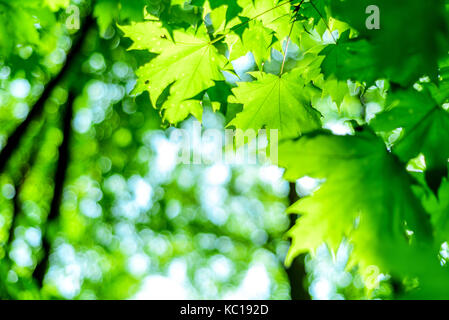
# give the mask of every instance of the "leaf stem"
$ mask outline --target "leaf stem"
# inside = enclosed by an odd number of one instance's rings
[[[285,65],[288,52],[288,49],[291,38],[291,35],[295,24],[297,20],[297,17],[295,17],[293,22],[292,23],[287,40],[286,47],[285,47],[283,60],[280,72],[279,77],[281,77],[283,73]],[[299,11],[301,7],[305,0],[302,0],[298,6],[297,9]]]

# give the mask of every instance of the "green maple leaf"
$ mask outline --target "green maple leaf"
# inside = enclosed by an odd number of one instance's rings
[[[427,75],[433,79],[437,79],[438,59],[448,53],[448,28],[445,8],[443,0],[424,1],[420,0],[342,0],[340,1],[332,1],[331,6],[334,17],[348,23],[359,32],[359,37],[367,40],[371,46],[374,54],[372,60],[381,73],[385,74],[391,81],[402,84],[404,86],[412,84],[422,76]],[[364,12],[369,5],[376,5],[380,11],[380,29],[369,30],[366,26],[366,20],[369,16]],[[405,14],[403,8],[407,8]]]
[[[442,105],[449,102],[449,54],[443,59],[441,59],[439,63],[438,78],[439,82],[421,82],[421,85],[428,89],[431,94],[433,98],[437,103],[437,104]]]
[[[260,0],[256,1],[250,0],[238,0],[239,6],[243,8],[241,16],[251,19],[256,18],[256,20],[261,21],[266,28],[269,28],[275,31],[277,39],[283,41],[290,33],[291,25],[292,21],[289,1],[267,0]]]
[[[301,60],[297,64],[297,68],[302,68],[301,77],[306,80],[314,83],[315,86],[319,87],[322,91],[322,97],[331,96],[332,101],[336,103],[337,107],[340,107],[345,97],[350,95],[347,81],[338,80],[334,75],[328,76],[326,80],[321,72],[321,65],[324,57],[315,53],[321,51],[320,47],[317,46],[307,52]]]
[[[232,90],[234,97],[230,102],[243,103],[243,109],[229,125],[244,130],[251,129],[258,130],[262,128],[273,129],[278,129],[280,138],[297,137],[303,133],[316,129],[320,127],[320,114],[310,104],[311,89],[305,86],[298,74],[301,70],[295,70],[280,77],[275,75],[261,72],[255,72],[251,73],[256,79],[256,81],[250,82],[239,82],[237,87]]]
[[[127,50],[147,50],[153,53],[162,53],[166,49],[170,48],[173,44],[170,38],[171,36],[168,30],[164,28],[162,22],[152,21],[150,22],[133,22],[129,25],[123,26],[118,27],[124,32],[124,36],[129,38],[133,41],[132,45]]]
[[[449,146],[446,141],[449,141],[449,113],[437,104],[427,91],[420,92],[413,90],[394,93],[390,95],[387,101],[388,106],[386,110],[376,116],[371,125],[379,131],[391,131],[397,128],[403,128],[404,131],[402,137],[393,144],[393,151],[405,162],[417,156],[421,153],[424,155],[426,162],[426,179],[432,190],[437,191],[443,177],[447,176],[448,171],[447,167],[449,155]]]
[[[96,17],[101,33],[104,33],[109,26],[114,22],[118,20],[124,20],[141,21],[144,17],[144,8],[147,3],[147,0],[135,0],[131,1],[117,0],[99,0],[95,3],[94,12],[94,16]]]
[[[394,270],[404,263],[395,258],[402,252],[408,252],[409,244],[405,230],[413,231],[413,242],[418,240],[427,243],[430,236],[430,228],[427,216],[419,201],[412,191],[413,180],[405,170],[397,158],[388,152],[382,140],[366,129],[354,136],[335,136],[328,132],[318,132],[306,135],[296,141],[288,141],[279,147],[279,164],[286,169],[285,178],[290,181],[306,176],[326,181],[311,196],[303,198],[290,207],[288,212],[302,214],[288,234],[292,237],[293,242],[287,258],[288,263],[300,253],[314,250],[323,243],[327,243],[335,251],[343,239],[348,239],[353,246],[353,259],[363,268],[373,264],[380,266],[386,270]]]
[[[216,81],[225,80],[222,71],[227,63],[226,58],[218,52],[217,48],[211,43],[204,25],[197,30],[191,28],[186,31],[178,30],[173,30],[173,39],[169,40],[161,37],[165,32],[158,22],[149,21],[137,26],[130,26],[124,30],[126,36],[135,40],[134,48],[146,48],[151,52],[160,54],[148,63],[137,70],[136,74],[138,78],[134,93],[138,94],[146,90],[150,93],[150,98],[154,106],[158,105],[158,101],[164,91],[169,88],[169,94],[167,99],[161,107],[166,111],[166,119],[173,124],[183,120],[190,114],[200,117],[201,106],[198,100],[188,101],[214,85]],[[154,30],[160,28],[158,32],[148,36],[141,29],[145,27]],[[155,40],[148,39],[145,37],[155,37]]]
[[[295,18],[299,21],[312,19],[312,25],[315,26],[321,21],[319,20],[325,20],[327,24],[328,16],[326,8],[328,4],[328,0],[312,0],[302,3],[299,9],[296,13]],[[299,4],[302,1],[295,1]]]
[[[333,78],[329,78],[325,81],[323,81],[323,96],[329,95],[331,98],[333,102],[335,102],[338,108],[340,107],[342,103],[346,96],[350,95],[349,90],[349,88],[347,82],[341,81]]]
[[[273,42],[273,32],[271,29],[265,28],[261,22],[257,21],[253,21],[249,23],[249,28],[245,29],[242,34],[241,37],[233,34],[226,36],[225,41],[228,46],[230,54],[229,59],[232,61],[251,52],[254,58],[256,64],[260,70],[263,70],[263,63],[271,58],[271,50],[270,48]]]
[[[257,21],[255,21],[250,24],[250,27],[243,32],[242,40],[244,48],[248,51],[252,52],[255,61],[260,70],[262,70],[262,63],[268,60],[271,56],[271,52],[270,47],[272,44],[273,38],[271,30],[264,27],[263,24]]]
[[[376,80],[383,77],[373,62],[373,53],[370,45],[366,40],[360,39],[349,39],[350,31],[348,30],[343,32],[336,44],[330,44],[323,49],[320,54],[324,56],[324,59],[322,65],[322,70],[326,78],[334,74],[339,80],[345,81],[349,79],[364,82],[371,84]]]
[[[442,182],[438,192],[437,196],[431,193],[424,193],[422,199],[423,197],[423,203],[426,209],[430,214],[433,227],[437,238],[441,243],[449,240],[449,216],[447,213],[449,210],[449,183],[446,177]]]
[[[242,8],[238,5],[237,0],[192,0],[191,5],[200,7],[204,9],[208,8],[210,10],[209,14],[211,19],[212,25],[214,28],[214,33],[222,32],[233,27],[241,22],[238,16],[242,12]]]
[[[117,17],[119,13],[118,0],[99,0],[96,4],[94,8],[94,14],[101,33],[104,33],[106,30]]]
[[[215,9],[224,6],[226,6],[227,10],[226,11],[226,21],[230,21],[236,17],[241,13],[242,9],[237,2],[237,0],[208,0],[212,9]]]

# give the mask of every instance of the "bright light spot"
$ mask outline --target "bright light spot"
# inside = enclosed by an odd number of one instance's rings
[[[344,122],[340,122],[334,121],[336,122],[329,122],[324,125],[324,128],[331,130],[334,134],[339,135],[348,135],[353,133],[352,129],[350,125]]]
[[[32,228],[28,228],[25,233],[25,238],[29,244],[33,247],[37,247],[40,246],[41,242],[41,232],[39,229],[31,227]]]
[[[2,79],[3,80],[8,78],[11,72],[11,69],[9,67],[5,66],[1,68],[0,69],[0,79]]]
[[[167,203],[166,214],[170,219],[173,219],[179,215],[181,211],[181,205],[179,201],[174,199],[172,199]]]
[[[320,278],[320,279],[312,283],[310,290],[314,298],[318,300],[327,300],[331,299],[331,296],[334,290],[332,285],[328,280],[324,278]]]
[[[115,193],[123,193],[126,191],[127,187],[126,180],[121,175],[115,174],[108,178],[105,182],[105,188],[109,191]]]
[[[80,209],[82,213],[86,216],[90,218],[97,218],[101,216],[102,214],[102,209],[100,205],[95,201],[87,198],[80,201]]]
[[[139,208],[146,209],[148,209],[151,202],[151,198],[153,193],[153,190],[150,184],[148,183],[143,179],[137,176],[135,176],[131,178],[129,182],[130,186],[133,190],[134,194],[134,200],[136,204]]]
[[[264,182],[273,185],[282,179],[283,171],[284,170],[274,165],[270,165],[268,166],[264,166],[259,169],[259,178]]]
[[[159,171],[162,174],[167,174],[171,172],[176,166],[176,162],[177,158],[176,156],[178,152],[178,146],[175,144],[169,141],[164,137],[157,136],[153,141],[154,150],[158,151],[157,152],[156,165],[155,171]]]
[[[98,71],[104,69],[106,66],[104,56],[99,53],[93,53],[89,60],[89,64],[93,70]]]
[[[10,257],[15,261],[18,266],[23,267],[29,267],[33,265],[32,254],[32,252],[30,248],[27,243],[22,240],[17,240],[13,242],[13,248],[10,253]]]
[[[138,277],[143,276],[149,270],[150,262],[150,261],[147,255],[140,253],[138,253],[131,256],[128,261],[128,269],[130,273]]]
[[[339,34],[338,30],[334,30],[331,35],[330,31],[329,33],[329,29],[328,31],[327,29],[323,35],[323,44],[335,44],[335,39],[337,39],[339,38]]]
[[[232,262],[227,258],[221,255],[217,255],[212,258],[211,267],[214,273],[214,275],[217,279],[221,281],[225,281],[228,279],[231,274],[233,267]]]
[[[376,115],[378,113],[381,111],[382,111],[382,107],[379,104],[371,102],[366,105],[366,116],[365,118],[367,122],[370,122]]]
[[[114,63],[112,69],[115,75],[119,78],[124,78],[128,75],[129,71],[129,68],[127,64],[121,61]]]
[[[25,79],[16,79],[11,82],[10,87],[10,91],[13,96],[17,98],[26,98],[29,94],[31,87],[29,82]]]
[[[62,268],[50,268],[48,274],[48,278],[52,279],[56,285],[59,291],[65,298],[70,299],[74,298],[79,292],[81,287],[81,270],[79,265],[74,264],[70,264]]]
[[[306,176],[301,178],[296,181],[296,190],[298,194],[302,197],[309,195],[316,190],[319,186],[321,182],[320,180]]]
[[[66,57],[66,55],[65,51],[61,48],[58,48],[50,54],[50,60],[55,64],[61,64],[65,61]]]
[[[13,185],[9,184],[5,184],[2,188],[2,194],[5,198],[9,200],[13,199],[16,193],[16,191]]]
[[[82,109],[77,112],[77,113],[73,122],[74,129],[78,132],[81,133],[86,133],[90,128],[91,127],[93,118],[92,113],[89,109]]]
[[[88,91],[89,99],[96,101],[103,99],[105,96],[107,88],[105,84],[103,82],[99,81],[93,81],[88,87]]]
[[[16,119],[22,120],[25,119],[29,112],[29,108],[28,104],[24,103],[18,103],[14,106],[13,115]]]
[[[214,164],[214,165],[206,169],[205,176],[206,174],[206,181],[208,184],[215,185],[222,185],[228,182],[230,178],[230,171],[229,167],[223,164]]]

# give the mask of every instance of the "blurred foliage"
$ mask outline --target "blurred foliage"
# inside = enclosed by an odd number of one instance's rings
[[[268,165],[246,167],[242,165],[214,164],[201,166],[177,165],[174,159],[177,142],[170,138],[171,131],[162,132],[160,117],[146,96],[134,97],[131,93],[136,81],[134,70],[150,56],[144,53],[126,51],[131,43],[121,37],[116,23],[143,20],[143,2],[117,1],[98,1],[93,9],[86,2],[76,3],[81,9],[81,23],[90,10],[98,20],[98,31],[94,26],[87,32],[80,55],[68,61],[67,55],[78,36],[65,28],[67,1],[44,1],[48,7],[34,1],[31,9],[18,1],[11,4],[33,17],[30,29],[30,38],[22,38],[26,31],[16,29],[21,36],[2,39],[2,52],[0,89],[0,145],[4,148],[10,135],[27,117],[49,82],[67,62],[73,65],[67,75],[52,91],[43,108],[42,114],[33,118],[0,177],[0,240],[1,244],[0,297],[11,299],[58,298],[73,299],[179,298],[267,298],[284,299],[289,297],[289,285],[282,263],[289,243],[282,237],[289,223],[284,213],[287,205],[288,183],[282,180],[280,170]],[[70,137],[70,156],[58,218],[47,222],[54,193],[56,173],[63,140],[63,125],[69,90],[76,93]],[[50,263],[41,288],[34,272],[37,266],[47,255]],[[225,119],[210,112],[210,123],[223,129]],[[164,13],[164,4],[159,0],[159,5],[147,9]],[[51,251],[47,252],[43,245],[43,236],[50,239]],[[33,7],[46,11],[44,16],[34,15]],[[8,18],[5,23],[18,22],[24,19]],[[36,30],[36,22],[43,26]]]

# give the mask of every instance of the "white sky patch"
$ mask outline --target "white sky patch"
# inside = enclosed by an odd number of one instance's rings
[[[338,30],[334,30],[331,35],[330,31],[329,33],[329,29],[328,31],[327,29],[323,35],[323,44],[333,44],[335,43],[335,39],[337,39],[339,38],[339,34]]]
[[[311,177],[306,176],[301,178],[296,181],[296,190],[298,194],[302,197],[309,195],[315,191],[320,185],[322,181],[318,179],[311,178]]]
[[[274,193],[279,196],[285,196],[288,194],[289,186],[288,182],[282,179],[283,174],[285,170],[274,165],[268,165],[260,168],[258,176],[261,181],[270,185]]]
[[[248,52],[246,55],[239,58],[231,62],[238,76],[238,77],[229,73],[224,73],[225,79],[231,83],[234,83],[238,81],[251,81],[251,76],[247,74],[246,73],[246,72],[251,70],[254,66],[254,60],[253,56],[251,52]]]
[[[139,291],[135,295],[132,299],[137,300],[185,300],[191,298],[189,292],[183,283],[179,283],[176,279],[169,277],[158,275],[153,275],[145,278],[141,287]]]
[[[178,146],[168,140],[164,137],[159,136],[155,136],[152,142],[153,144],[153,148],[157,151],[156,166],[155,171],[159,171],[160,174],[167,174],[173,171],[177,164],[177,158],[176,156],[178,152]]]
[[[350,125],[347,123],[343,121],[330,121],[324,125],[324,128],[331,130],[335,135],[347,135],[352,134],[353,131]]]
[[[249,268],[247,273],[242,282],[236,291],[229,294],[224,299],[233,300],[264,300],[269,298],[270,294],[271,281],[268,273],[264,265],[260,263],[258,263]]]
[[[276,166],[272,165],[267,165],[269,166],[264,166],[259,169],[259,176],[262,181],[269,184],[273,185],[282,179],[282,177],[284,170]]]
[[[187,266],[186,262],[182,259],[174,259],[170,264],[168,271],[169,277],[178,283],[185,283],[187,280]]]
[[[383,110],[382,109],[382,107],[377,103],[371,102],[366,104],[366,116],[365,120],[368,122],[370,122],[374,117],[375,119],[376,114]]]
[[[150,208],[152,195],[153,195],[153,189],[151,185],[146,181],[142,178],[138,176],[132,176],[128,182],[129,186],[133,191],[135,204],[141,209],[145,209],[146,210]]]
[[[334,288],[333,285],[328,279],[324,278],[321,278],[317,281],[312,283],[310,287],[310,291],[315,299],[320,300],[327,300],[331,299],[334,292]]]

